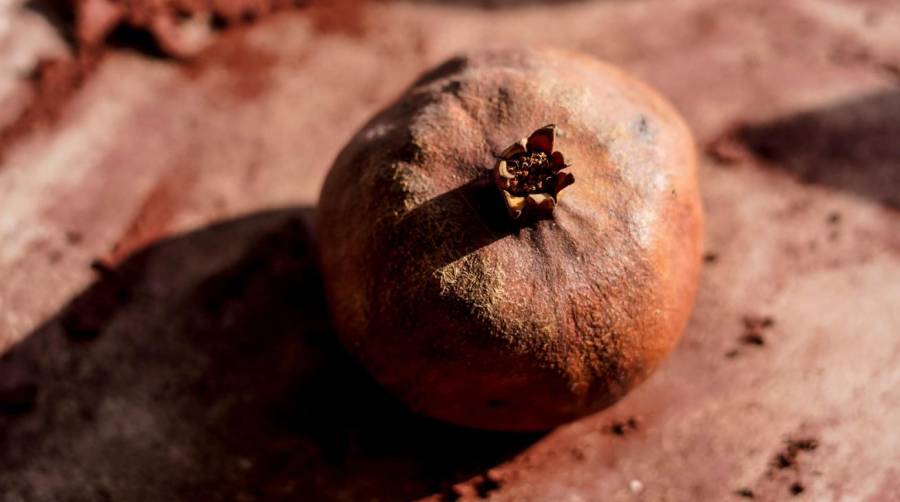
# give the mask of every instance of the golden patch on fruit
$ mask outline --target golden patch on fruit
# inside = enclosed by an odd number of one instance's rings
[[[550,50],[514,50],[481,53],[454,59],[426,74],[398,101],[364,126],[338,156],[322,190],[317,218],[321,266],[334,323],[344,345],[381,384],[419,413],[465,426],[513,430],[545,429],[610,405],[649,376],[680,337],[692,308],[701,258],[702,223],[694,147],[690,133],[678,114],[655,92],[615,68],[582,55]]]

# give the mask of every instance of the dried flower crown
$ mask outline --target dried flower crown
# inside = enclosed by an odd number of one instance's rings
[[[551,124],[534,131],[530,136],[512,144],[500,154],[494,169],[495,182],[502,194],[511,218],[518,219],[525,211],[537,215],[546,215],[551,213],[557,204],[560,191],[575,182],[572,173],[560,172],[568,167],[561,152],[553,150],[556,130],[555,125]]]

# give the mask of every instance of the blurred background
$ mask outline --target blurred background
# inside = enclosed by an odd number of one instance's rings
[[[900,2],[867,0],[610,0],[580,1],[396,0],[1,0],[0,5],[0,443],[0,501],[204,500],[451,501],[742,500],[900,500],[900,187]],[[696,137],[707,220],[706,255],[697,306],[687,333],[662,369],[643,386],[609,409],[544,434],[505,434],[460,429],[413,416],[374,385],[334,342],[314,261],[315,236],[310,224],[321,183],[339,150],[366,120],[393,100],[422,72],[463,51],[519,45],[565,47],[615,63],[658,89],[685,116]]]

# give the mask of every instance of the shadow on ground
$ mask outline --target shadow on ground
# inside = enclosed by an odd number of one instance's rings
[[[900,209],[900,92],[893,91],[869,95],[832,106],[790,116],[772,122],[742,127],[736,133],[737,139],[747,145],[754,154],[769,164],[785,170],[803,182],[821,184],[853,192],[895,209]]]
[[[0,488],[14,500],[408,500],[446,491],[456,482],[474,477],[532,444],[540,436],[473,431],[440,424],[412,415],[374,384],[343,352],[332,333],[308,230],[309,208],[258,213],[166,240],[138,253],[113,270],[98,269],[100,279],[0,360]]]

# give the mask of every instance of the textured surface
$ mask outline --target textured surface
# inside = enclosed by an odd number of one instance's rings
[[[431,71],[396,103],[370,121],[341,152],[324,185],[317,210],[322,269],[335,326],[346,345],[371,373],[417,412],[461,425],[502,430],[544,430],[605,407],[642,382],[662,361],[684,329],[693,304],[701,255],[702,230],[694,145],[685,124],[657,94],[614,68],[576,53],[555,50],[481,52],[453,59]],[[577,178],[549,219],[511,221],[490,175],[496,157],[511,141],[550,121],[562,131],[555,145],[576,163]]]
[[[179,65],[124,48],[108,51],[58,112],[4,146],[0,175],[0,345],[22,344],[0,361],[0,491],[4,500],[103,500],[216,499],[407,500],[421,497],[510,500],[739,500],[740,489],[760,500],[785,500],[801,487],[797,500],[897,500],[900,408],[900,216],[898,212],[898,6],[895,2],[804,0],[794,2],[604,1],[481,11],[468,2],[375,3],[347,25],[318,25],[303,12],[278,14],[248,29],[226,32],[197,63]],[[704,151],[699,169],[707,218],[707,253],[696,309],[686,334],[658,373],[614,407],[539,437],[470,432],[416,419],[382,394],[335,348],[303,229],[330,162],[363,121],[400,95],[418,73],[463,49],[534,42],[538,32],[542,43],[578,49],[620,65],[660,90],[686,118]],[[27,80],[39,56],[66,54],[66,45],[32,5],[28,10],[3,4],[0,28],[3,122],[35,92]]]

